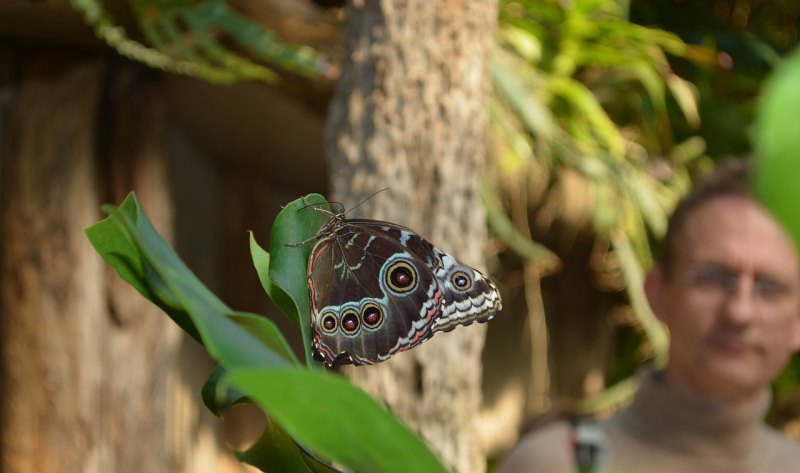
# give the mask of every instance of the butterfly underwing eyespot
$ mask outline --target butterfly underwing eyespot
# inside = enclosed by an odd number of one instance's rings
[[[381,271],[383,275],[384,281],[389,290],[395,294],[400,295],[412,292],[416,286],[417,273],[411,263],[402,260],[396,261],[387,260],[385,265],[386,269]]]
[[[312,309],[312,348],[314,357],[328,365],[351,364],[359,365],[380,363],[400,352],[413,348],[440,331],[448,331],[458,326],[488,321],[502,309],[501,297],[495,285],[480,272],[456,260],[408,228],[386,222],[362,219],[345,219],[343,213],[336,213],[318,232],[309,258],[308,275]]]
[[[351,335],[355,334],[358,330],[360,326],[360,322],[359,315],[354,309],[348,309],[342,313],[341,318],[341,324],[340,324],[342,331],[346,334]]]
[[[383,320],[383,312],[381,308],[377,304],[371,303],[367,303],[364,307],[361,312],[363,321],[365,326],[371,329],[375,329],[378,328]]]
[[[320,326],[323,332],[328,333],[334,333],[338,327],[338,323],[335,315],[329,312],[324,314],[320,318]]]
[[[450,277],[450,281],[452,285],[456,290],[465,291],[469,290],[472,285],[472,281],[468,274],[460,270],[453,273]]]

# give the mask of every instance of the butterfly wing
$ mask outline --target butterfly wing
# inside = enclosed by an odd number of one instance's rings
[[[460,325],[469,325],[475,321],[483,323],[493,318],[502,308],[502,302],[499,292],[493,282],[479,271],[457,260],[450,255],[435,247],[428,241],[408,228],[384,222],[369,220],[351,220],[361,228],[368,228],[385,234],[389,238],[397,241],[423,261],[434,274],[443,290],[443,299],[440,311],[433,324],[434,332],[451,330]]]
[[[312,304],[313,355],[329,365],[344,364],[371,364],[384,361],[398,352],[412,348],[439,331],[449,331],[457,326],[491,320],[502,307],[500,295],[493,283],[480,272],[456,260],[408,228],[386,222],[363,220],[340,220],[326,227],[312,250],[308,270]]]
[[[316,242],[309,263],[309,285],[311,290],[313,346],[315,356],[329,365],[352,363],[357,365],[379,363],[399,352],[412,348],[431,336],[433,322],[439,312],[443,296],[441,286],[424,262],[401,244],[383,234],[343,222]]]

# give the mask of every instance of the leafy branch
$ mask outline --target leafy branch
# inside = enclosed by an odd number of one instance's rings
[[[298,211],[306,204],[299,199],[286,206],[275,221],[271,236],[271,254],[265,251],[251,238],[251,246],[257,271],[270,297],[300,328],[304,339],[306,367],[296,359],[284,337],[272,321],[261,316],[232,310],[203,285],[163,240],[144,213],[133,193],[118,208],[108,207],[109,217],[86,229],[87,236],[98,252],[122,278],[160,308],[184,330],[204,346],[219,365],[210,375],[203,389],[203,400],[212,412],[221,416],[227,408],[238,402],[252,402],[265,411],[270,421],[258,442],[245,452],[238,453],[240,459],[265,471],[302,472],[338,471],[330,464],[335,463],[354,471],[395,472],[446,472],[440,462],[422,441],[378,402],[340,376],[328,374],[312,364],[310,353],[309,297],[305,272],[310,245],[297,246],[289,245],[312,238],[322,223],[320,213]],[[322,196],[312,193],[304,202],[324,204]]]
[[[102,0],[71,0],[72,7],[79,11],[98,37],[114,48],[122,55],[163,71],[196,77],[217,84],[230,83],[242,80],[258,80],[274,84],[279,78],[277,70],[286,71],[309,78],[332,77],[336,69],[319,53],[309,46],[284,44],[276,38],[275,34],[244,14],[231,7],[223,0],[181,1],[175,2],[156,0],[131,0],[130,5],[139,28],[147,43],[135,40],[112,16]]]

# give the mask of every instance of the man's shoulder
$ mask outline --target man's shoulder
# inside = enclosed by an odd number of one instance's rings
[[[792,461],[795,463],[800,463],[800,441],[791,438],[776,429],[765,425],[762,429],[762,433],[770,452],[770,456],[781,462]]]
[[[559,420],[533,430],[524,435],[513,449],[505,458],[496,473],[513,473],[540,472],[565,473],[575,471],[574,454],[572,446],[573,440],[573,427],[568,421]]]

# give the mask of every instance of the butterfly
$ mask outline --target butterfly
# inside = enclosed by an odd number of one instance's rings
[[[329,366],[347,364],[359,365],[380,363],[398,353],[415,347],[438,332],[449,331],[458,326],[491,320],[502,308],[501,297],[495,285],[482,273],[460,262],[408,228],[384,221],[361,219],[346,219],[344,212],[337,212],[321,227],[314,238],[315,242],[310,254],[307,271],[312,310],[312,349],[314,358]]]

